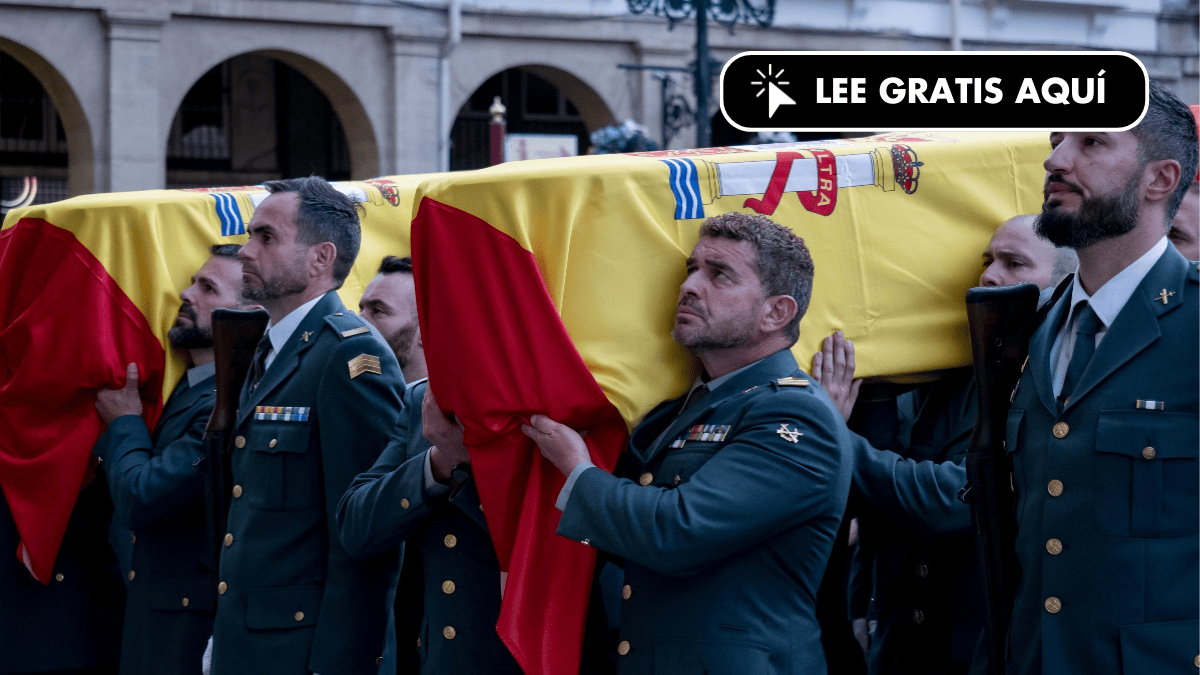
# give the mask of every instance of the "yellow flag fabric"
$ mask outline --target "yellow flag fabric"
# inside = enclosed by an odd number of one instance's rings
[[[865,138],[785,145],[535,160],[468,172],[387,177],[335,185],[363,204],[363,238],[358,260],[339,294],[353,308],[384,255],[408,254],[410,223],[424,197],[482,219],[530,251],[573,344],[609,400],[630,427],[658,402],[679,394],[694,375],[692,359],[669,338],[674,307],[686,260],[704,218],[733,210],[762,213],[793,229],[807,241],[816,265],[813,297],[794,350],[800,364],[807,364],[825,336],[840,328],[856,345],[859,376],[898,380],[970,363],[963,293],[979,279],[981,253],[994,229],[1007,218],[1039,209],[1047,137],[1030,133],[895,133]],[[81,245],[138,312],[167,356],[158,376],[164,398],[183,372],[165,340],[179,307],[178,295],[206,258],[210,244],[245,242],[245,225],[266,193],[260,186],[91,195],[9,212],[0,237],[23,222],[32,227],[48,224]],[[22,369],[21,391],[0,380],[0,393],[18,397],[36,389],[36,371]],[[91,446],[73,439],[78,465],[69,472],[77,486]],[[114,335],[88,335],[76,347],[83,353]],[[27,439],[30,446],[55,443],[44,427]],[[80,396],[94,396],[96,382],[79,385]],[[29,289],[13,287],[9,298],[30,297]],[[57,331],[61,326],[45,325],[23,335]],[[109,364],[108,372],[123,373],[123,364]],[[65,528],[65,515],[48,529]]]
[[[996,227],[1011,216],[1040,209],[1044,159],[1049,150],[1046,134],[948,133],[897,134],[787,146],[728,148],[513,162],[479,171],[432,176],[420,184],[414,202],[425,196],[470,213],[508,234],[535,255],[547,287],[581,356],[611,401],[631,425],[656,404],[683,391],[695,375],[689,356],[670,339],[675,300],[702,219],[728,211],[763,212],[803,236],[813,255],[816,270],[812,300],[794,350],[800,364],[810,363],[823,338],[839,328],[855,343],[858,376],[896,380],[971,363],[965,318],[964,291],[979,282],[982,252]]]

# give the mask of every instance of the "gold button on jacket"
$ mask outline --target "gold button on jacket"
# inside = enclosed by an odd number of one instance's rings
[[[447,534],[444,538],[444,545],[448,548],[454,548],[457,544],[457,537],[452,534]]]
[[[400,504],[403,509],[408,509],[410,506],[410,502],[407,498],[403,498],[400,500]]]
[[[445,580],[442,585],[442,589],[445,594],[451,594],[455,592],[456,588],[455,583],[451,580]]]
[[[1061,601],[1057,597],[1051,596],[1046,599],[1044,604],[1046,611],[1052,614],[1058,613],[1062,607]]]
[[[232,533],[227,533],[224,538],[224,545],[227,547],[232,545],[234,539]]]
[[[1156,454],[1156,450],[1152,447],[1147,446],[1142,450],[1142,454],[1143,458],[1147,460],[1151,460],[1155,458]]]
[[[189,604],[189,599],[185,596],[182,600],[182,606],[186,608]]]
[[[135,572],[134,570],[130,570],[127,576],[128,580],[130,581],[134,580],[135,576]]]
[[[299,611],[295,613],[294,617],[295,621],[299,622],[303,620],[305,615],[302,611]]]
[[[617,648],[618,654],[623,656],[628,654],[631,648],[629,641],[621,641]]]
[[[1047,551],[1052,555],[1058,555],[1062,552],[1063,548],[1061,541],[1055,538],[1052,538],[1047,541],[1046,546]]]
[[[913,615],[913,621],[918,625],[923,623],[924,619],[924,613],[920,610],[914,610]]]
[[[243,489],[241,485],[235,485],[232,489],[232,496],[235,498],[240,498],[243,493]]]
[[[451,626],[446,626],[443,630],[443,634],[446,639],[454,639],[457,634],[455,628]]]
[[[642,474],[639,478],[639,484],[643,486],[648,486],[653,480],[653,475],[648,472]]]
[[[60,582],[62,582],[65,578],[63,574],[62,573],[58,573],[55,575],[55,579]]]
[[[245,447],[246,443],[246,438],[240,435],[235,438],[235,446],[240,449]]]
[[[1058,497],[1063,493],[1064,487],[1063,483],[1059,479],[1054,479],[1048,482],[1047,489],[1049,494],[1053,497]]]
[[[924,578],[928,576],[929,572],[928,567],[923,564],[919,564],[916,569],[916,573],[919,577]]]
[[[632,590],[630,585],[627,584],[622,587],[622,598],[625,600],[629,600],[632,594]]]
[[[1053,434],[1056,438],[1061,439],[1067,436],[1069,432],[1069,425],[1064,422],[1058,422],[1053,426],[1052,431]]]
[[[222,581],[218,585],[218,594],[225,594],[227,590],[227,583]]]

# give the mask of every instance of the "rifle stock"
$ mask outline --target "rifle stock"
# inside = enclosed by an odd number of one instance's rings
[[[269,316],[264,310],[243,311],[239,310],[218,309],[213,312],[212,327],[213,335],[216,389],[215,406],[206,428],[205,440],[206,452],[206,511],[211,539],[211,554],[210,569],[216,572],[226,528],[232,485],[231,464],[230,460],[233,442],[232,431],[235,426],[240,393],[250,367],[257,345],[264,333]]]
[[[968,493],[985,591],[985,633],[990,674],[1004,675],[1008,631],[1016,589],[1017,567],[1015,555],[1016,512],[1010,465],[1004,442],[1011,393],[1018,382],[1028,353],[1029,340],[1036,325],[1038,290],[1034,284],[1025,283],[1010,286],[973,288],[968,291],[966,302],[979,404],[966,461],[969,488]]]

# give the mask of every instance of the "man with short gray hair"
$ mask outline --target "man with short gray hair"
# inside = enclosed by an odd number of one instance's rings
[[[815,608],[816,597],[846,503],[850,479],[848,430],[824,392],[799,369],[791,351],[811,293],[814,266],[804,242],[789,230],[761,216],[730,212],[705,221],[687,265],[687,276],[680,289],[672,336],[698,358],[703,370],[688,394],[654,408],[632,433],[619,478],[592,465],[580,434],[539,414],[522,429],[568,478],[557,503],[563,513],[557,533],[626,559],[618,652],[618,672],[765,672],[825,673],[826,665]]]

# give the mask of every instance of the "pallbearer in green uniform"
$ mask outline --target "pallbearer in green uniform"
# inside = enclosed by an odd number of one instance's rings
[[[1138,126],[1126,132],[1051,133],[1040,234],[1054,243],[1076,249],[1079,259],[1078,275],[1030,341],[1029,357],[1008,415],[1006,449],[1012,461],[1018,525],[1016,553],[1020,574],[1009,633],[1007,673],[1030,675],[1196,673],[1200,666],[1200,542],[1197,503],[1200,493],[1200,362],[1200,290],[1197,267],[1167,243],[1167,229],[1197,167],[1196,125],[1189,108],[1156,82],[1151,82],[1148,111]]]
[[[248,227],[250,239],[241,251],[246,296],[264,306],[272,317],[242,393],[235,428],[232,501],[222,556],[212,651],[212,674],[376,673],[382,661],[397,569],[395,552],[364,560],[350,559],[338,538],[334,516],[338,501],[355,476],[370,467],[385,445],[401,411],[402,376],[394,356],[375,329],[343,306],[336,293],[358,253],[359,227],[356,205],[319,178],[267,182],[271,194],[258,206]]]
[[[189,367],[167,402],[152,434],[143,421],[136,366],[131,363],[123,389],[98,391],[98,411],[109,426],[92,451],[103,460],[115,508],[115,518],[132,544],[132,562],[124,572],[128,586],[120,665],[121,674],[199,673],[206,642],[211,633],[216,594],[211,566],[207,561],[210,542],[206,528],[203,468],[197,464],[204,458],[203,434],[214,405],[215,387],[211,326],[213,309],[239,307],[242,303],[242,268],[236,244],[212,246],[212,257],[194,274],[191,285],[183,291],[177,320],[168,333],[169,342]]]
[[[617,669],[623,673],[825,673],[826,667],[813,605],[846,503],[850,483],[849,432],[824,391],[799,369],[790,351],[811,293],[813,264],[803,240],[764,217],[729,213],[706,221],[687,265],[688,277],[681,287],[673,337],[698,357],[704,371],[692,391],[651,411],[632,434],[620,477],[591,466],[585,444],[575,431],[537,414],[524,430],[568,478],[558,502],[563,511],[558,533],[625,559]]]
[[[398,657],[401,673],[521,673],[520,668],[496,633],[502,590],[499,564],[486,524],[462,440],[461,426],[452,425],[439,416],[431,419],[444,440],[434,450],[424,434],[422,409],[427,389],[425,362],[419,329],[410,259],[388,256],[359,301],[363,317],[376,326],[392,348],[411,382],[404,396],[404,410],[386,449],[372,468],[355,479],[339,505],[338,518],[343,543],[353,556],[373,556],[404,546],[403,565],[396,606]]]

